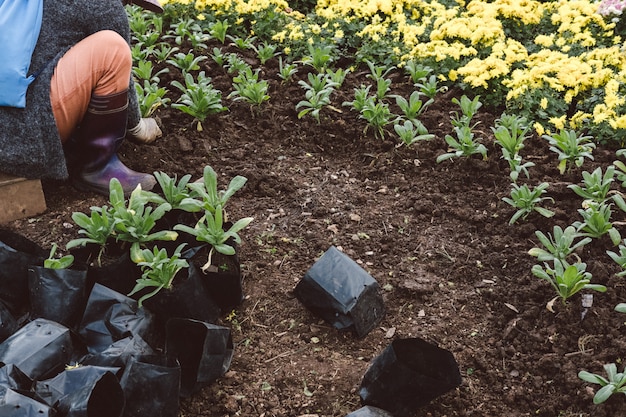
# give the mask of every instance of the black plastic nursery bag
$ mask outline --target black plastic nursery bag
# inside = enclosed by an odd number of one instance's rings
[[[145,356],[135,356],[130,359],[120,381],[126,400],[126,404],[123,415],[125,417],[178,417],[181,371],[178,361],[174,358],[162,355],[147,355]]]
[[[0,229],[0,300],[4,302],[11,312],[15,315],[28,306],[28,274],[27,270],[30,265],[42,265],[44,260],[47,256],[44,250],[36,244],[28,239],[17,234]]]
[[[358,264],[332,245],[307,272],[294,289],[295,296],[310,310],[340,330],[347,329],[353,330],[359,338],[363,337],[379,324],[384,316],[385,310],[383,301],[378,283],[362,268]]]
[[[61,269],[52,269],[39,266],[29,266],[28,271],[29,297],[30,303],[30,315],[31,319],[42,317],[57,322],[71,328],[75,328],[81,320],[88,296],[87,283],[87,270]]]
[[[103,351],[96,353],[89,353],[79,360],[79,364],[90,365],[116,367],[124,368],[132,355],[150,355],[155,354],[154,350],[138,335],[134,335],[116,341]]]
[[[86,265],[89,282],[101,284],[122,294],[127,294],[134,288],[137,279],[141,277],[141,270],[139,266],[131,260],[129,247],[121,246],[127,242],[120,243],[113,241],[106,244],[104,254],[100,256],[101,264],[97,261],[100,250],[100,245],[90,244],[83,247],[75,248],[70,251],[75,257],[76,263]]]
[[[40,318],[28,323],[0,344],[0,364],[12,364],[16,366],[30,378],[34,380],[48,378],[58,373],[69,363],[74,352],[74,343],[70,330],[61,324]]]
[[[119,381],[115,374],[119,371],[119,368],[88,366],[81,366],[67,369],[51,379],[36,383],[35,390],[39,396],[58,411],[60,416],[69,417],[121,417],[125,402],[124,395]]]
[[[10,388],[14,390],[30,390],[34,381],[30,378],[24,373],[16,366],[12,364],[1,366],[0,371],[0,385]]]
[[[143,308],[138,308],[137,301],[100,284],[95,284],[90,294],[78,332],[82,337],[89,353],[97,353],[106,349],[115,342],[129,336],[138,335],[149,343],[154,336],[153,314]]]
[[[412,416],[418,408],[427,404],[436,398],[460,385],[462,381],[458,365],[451,352],[418,338],[395,339],[380,355],[373,359],[362,380],[359,393],[363,404],[373,406],[388,411],[395,417]]]
[[[205,289],[203,282],[202,271],[192,263],[189,263],[189,267],[183,269],[178,272],[174,279],[171,289],[162,289],[156,294],[144,302],[145,308],[152,312],[161,325],[165,326],[169,319],[174,318],[186,318],[209,322],[215,322],[220,314],[220,309],[216,303],[209,295]]]
[[[27,395],[28,391],[17,391],[4,385],[0,384],[0,416],[5,417],[56,417],[57,415],[51,407]]]
[[[177,359],[181,367],[181,397],[187,397],[224,375],[229,368],[233,355],[233,345],[231,333],[229,328],[190,319],[172,319],[167,323],[166,332],[166,354]]]
[[[0,342],[4,341],[10,336],[17,331],[19,326],[17,321],[4,302],[0,301]]]

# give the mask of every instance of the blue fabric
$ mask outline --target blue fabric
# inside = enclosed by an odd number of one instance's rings
[[[21,108],[26,108],[26,90],[35,78],[36,74],[28,74],[32,55],[41,29],[43,10],[43,0],[0,0],[0,54],[0,106],[5,106]]]

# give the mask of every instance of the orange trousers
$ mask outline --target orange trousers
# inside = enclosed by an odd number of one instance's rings
[[[71,136],[75,129],[81,121],[88,108],[92,95],[105,96],[121,92],[129,88],[129,82],[132,69],[132,57],[129,45],[118,33],[108,30],[104,30],[89,36],[69,49],[59,61],[54,71],[51,81],[50,98],[56,123],[62,142],[66,142]]]

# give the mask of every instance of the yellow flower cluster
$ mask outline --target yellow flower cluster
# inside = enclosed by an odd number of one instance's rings
[[[289,48],[295,43],[312,42],[325,36],[342,39],[348,29],[352,30],[357,22],[359,29],[356,34],[372,43],[380,42],[396,45],[388,51],[395,56],[399,66],[411,59],[445,62],[448,73],[439,75],[475,87],[489,89],[496,83],[508,89],[507,100],[524,100],[533,90],[551,91],[549,98],[535,104],[551,115],[553,100],[560,100],[564,104],[583,101],[600,91],[594,107],[571,116],[557,115],[549,120],[555,129],[567,125],[580,127],[585,123],[607,123],[616,128],[626,128],[626,117],[618,113],[623,106],[626,81],[626,58],[621,50],[621,38],[612,33],[616,24],[606,21],[597,12],[598,2],[591,0],[564,0],[548,1],[526,0],[457,0],[453,7],[448,0],[445,5],[435,0],[318,0],[314,12],[319,20],[308,22],[305,16],[289,8],[288,0],[163,0],[163,3],[195,4],[197,11],[233,12],[245,16],[264,10],[284,11],[290,21],[274,34],[273,39]],[[523,44],[509,37],[509,30],[520,31],[528,27]],[[539,52],[529,54],[526,48],[532,42]]]
[[[457,74],[462,76],[465,82],[474,87],[482,87],[486,89],[489,87],[488,81],[498,79],[509,74],[513,64],[525,60],[528,56],[526,48],[518,42],[507,38],[504,42],[498,42],[493,46],[491,55],[484,59],[474,58],[467,64],[456,71]]]

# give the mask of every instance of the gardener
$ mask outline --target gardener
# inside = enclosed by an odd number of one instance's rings
[[[139,144],[151,143],[163,133],[153,118],[141,118],[137,97],[131,77],[132,61],[130,46],[130,28],[124,4],[132,2],[152,11],[163,11],[157,0],[0,0],[0,38],[2,45],[23,45],[33,27],[40,27],[39,36],[34,35],[32,57],[25,66],[31,80],[25,91],[19,92],[8,98],[25,80],[11,79],[16,53],[7,57],[0,49],[0,172],[31,178],[70,179],[74,186],[82,190],[92,190],[108,196],[110,178],[118,178],[127,194],[139,184],[145,189],[150,190],[156,182],[152,175],[131,170],[118,159],[117,152],[125,137]],[[38,19],[25,17],[19,22],[6,16],[20,7],[38,10]],[[19,39],[14,38],[23,31],[24,21],[33,21],[25,36]]]

